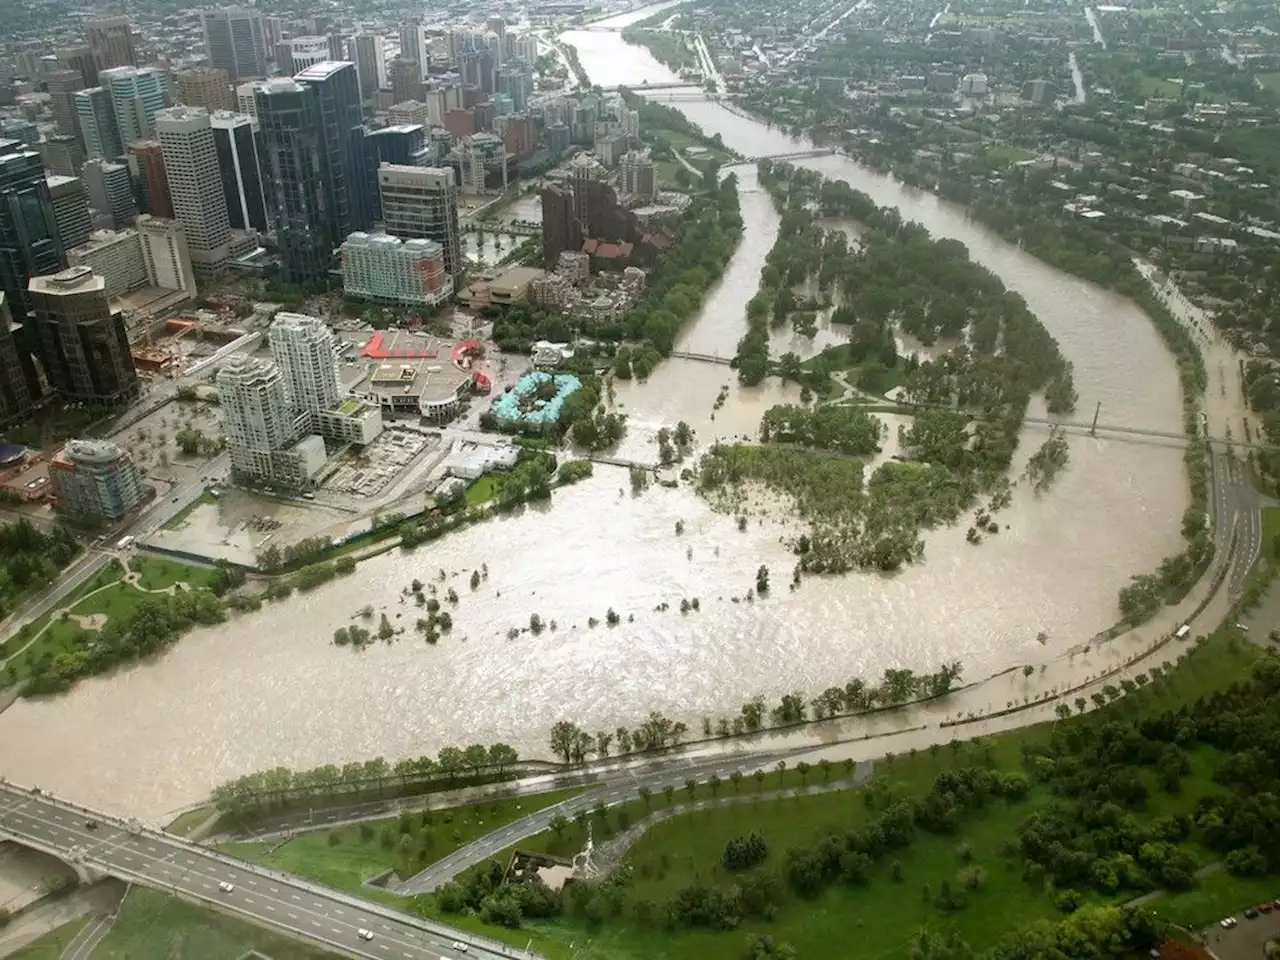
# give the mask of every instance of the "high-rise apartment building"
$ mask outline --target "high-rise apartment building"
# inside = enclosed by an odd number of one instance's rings
[[[62,249],[67,251],[87,241],[92,230],[87,195],[83,183],[79,178],[54,174],[46,177]]]
[[[235,91],[236,109],[238,113],[252,117],[257,118],[256,92],[266,86],[266,81],[251,81],[236,87]]]
[[[563,185],[548,185],[541,190],[541,216],[544,265],[547,270],[555,270],[562,252],[582,250],[583,230],[576,216],[572,191]]]
[[[465,270],[458,219],[458,189],[454,171],[450,168],[418,167],[384,164],[378,168],[378,181],[385,228],[388,233],[401,238],[421,238],[433,240],[442,245],[445,270],[454,282]]]
[[[376,182],[378,168],[383,164],[422,167],[430,165],[432,152],[427,142],[425,127],[417,124],[399,124],[366,132],[364,139],[364,158],[367,165],[367,182]],[[382,220],[381,196],[379,191],[372,191],[372,221]]]
[[[396,104],[420,100],[425,94],[425,87],[421,79],[419,64],[417,60],[397,57],[387,66],[388,82],[392,91],[393,100]]]
[[[146,494],[141,475],[133,458],[110,440],[70,440],[49,460],[49,477],[57,508],[67,513],[109,521],[120,521],[143,503]]]
[[[415,21],[402,24],[399,31],[400,47],[400,57],[406,60],[413,60],[418,63],[420,71],[420,79],[427,77],[430,60],[429,47],[423,26]]]
[[[108,299],[112,300],[142,287],[150,287],[185,293],[192,298],[196,293],[194,274],[186,244],[184,229],[179,221],[143,215],[139,217],[135,227],[119,231],[104,230],[92,234],[88,241],[68,251],[68,260],[71,266],[88,266],[103,279]],[[142,330],[127,329],[131,343]]]
[[[91,47],[87,45],[63,47],[58,54],[58,60],[62,69],[75,71],[82,77],[82,90],[99,85],[97,75],[99,70],[95,56]]]
[[[386,67],[382,35],[375,33],[361,33],[352,38],[359,82],[360,95],[363,100],[373,99],[378,89],[386,83]]]
[[[262,15],[257,10],[239,7],[228,7],[202,13],[206,55],[211,67],[224,70],[231,82],[267,76],[265,35]],[[201,105],[214,109],[226,108],[205,103]]]
[[[257,93],[257,113],[263,136],[263,170],[268,182],[264,184],[281,248],[284,274],[292,282],[317,281],[328,275],[334,250],[346,235],[371,224],[372,201],[364,163],[362,113],[355,65],[348,62],[326,62],[306,69],[291,80],[274,80]]]
[[[442,247],[438,242],[426,239],[402,240],[394,236],[357,232],[348,237],[341,247],[343,290],[346,295],[380,303],[423,306],[438,304],[447,300],[453,291],[453,281],[445,270]]]
[[[154,217],[172,218],[174,213],[161,146],[158,140],[135,141],[129,145],[129,165],[141,188],[143,210]]]
[[[135,225],[143,252],[143,260],[150,286],[182,291],[194,298],[198,293],[184,228],[180,221],[143,215],[138,218]]]
[[[511,64],[501,68],[498,77],[498,92],[511,98],[513,112],[521,112],[525,110],[533,88],[531,71],[525,66],[518,64]]]
[[[137,216],[138,212],[133,192],[129,170],[126,164],[94,158],[86,162],[82,170],[82,177],[91,207],[99,213],[110,216],[113,228],[120,228]]]
[[[491,133],[477,133],[463,139],[458,146],[462,184],[462,189],[469,194],[482,194],[488,191],[491,180],[495,181],[495,190],[499,181],[503,191],[508,185],[508,172],[505,147],[502,139]]]
[[[289,400],[295,412],[316,416],[336,405],[340,396],[336,372],[334,337],[325,322],[313,316],[283,312],[276,315],[268,334],[272,358],[280,370]]]
[[[15,322],[23,325],[29,312],[28,283],[31,277],[59,270],[64,256],[52,200],[40,155],[22,145],[9,142],[10,146],[0,145],[0,292],[4,293]]]
[[[388,111],[389,122],[393,125],[415,125],[425,127],[429,126],[428,121],[428,112],[425,104],[416,100],[411,100],[394,104]]]
[[[183,225],[192,262],[197,274],[208,275],[219,271],[230,258],[230,222],[224,195],[216,145],[209,112],[201,108],[173,107],[157,113],[156,123],[175,216]]]
[[[177,101],[183,105],[206,108],[210,111],[233,109],[235,103],[228,74],[225,69],[213,67],[197,67],[179,72],[177,83],[178,91]]]
[[[234,229],[264,233],[269,229],[265,199],[261,175],[261,133],[259,124],[252,116],[220,110],[210,116],[230,226]]]
[[[656,196],[656,181],[654,164],[647,151],[633,151],[625,153],[621,161],[621,180],[620,184],[623,194],[641,201],[647,201]]]
[[[86,32],[89,45],[93,51],[98,71],[113,68],[136,65],[137,57],[130,23],[126,17],[93,18],[86,22]]]
[[[46,90],[50,95],[52,108],[59,133],[75,136],[80,131],[74,97],[76,92],[86,88],[81,74],[74,70],[58,70],[46,77]]]
[[[234,477],[241,480],[275,482],[304,487],[324,461],[324,446],[319,437],[313,438],[319,445],[318,456],[313,443],[298,443],[307,419],[296,415],[290,404],[282,374],[274,363],[237,354],[218,371],[217,380],[223,429]]]
[[[281,73],[296,74],[312,66],[330,60],[330,50],[328,38],[324,36],[302,36],[283,41],[287,46],[287,62],[278,63]]]
[[[68,177],[79,177],[85,158],[84,150],[77,136],[55,134],[48,136],[36,146],[43,159],[44,166],[52,173]]]
[[[165,108],[168,96],[168,74],[155,67],[119,67],[100,72],[100,80],[110,96],[120,144],[124,146],[135,141],[150,138],[154,132],[154,118],[157,112]]]
[[[123,144],[120,139],[110,93],[105,87],[99,86],[75,92],[72,97],[86,155],[90,158],[114,159],[123,153]]]
[[[111,313],[104,280],[89,267],[71,267],[51,275],[32,278],[27,284],[44,371],[49,383],[67,399],[88,404],[117,407],[129,403],[138,394],[138,381],[122,318]]]
[[[5,294],[0,290],[0,425],[7,425],[25,418],[30,414],[35,397],[28,379],[28,369],[31,365],[28,349],[20,327],[15,327]]]
[[[67,252],[67,259],[70,267],[88,267],[103,280],[105,293],[109,301],[147,285],[147,272],[143,259],[141,244],[136,230],[127,229],[119,231],[105,230],[94,232],[87,241]]]

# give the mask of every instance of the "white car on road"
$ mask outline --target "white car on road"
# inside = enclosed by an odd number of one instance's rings
[[[219,888],[222,892],[226,893],[230,893],[234,891],[234,885],[225,881],[219,882]]]
[[[366,941],[370,941],[374,938],[374,934],[369,930],[361,927],[357,932],[359,938]]]
[[[454,941],[452,944],[452,948],[456,951],[463,953],[467,953],[469,946],[467,943],[460,941]]]

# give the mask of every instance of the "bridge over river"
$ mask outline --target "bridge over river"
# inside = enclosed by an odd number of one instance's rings
[[[527,960],[529,953],[343,893],[274,869],[253,865],[132,821],[124,821],[26,787],[0,782],[0,837],[53,856],[69,864],[84,883],[108,876],[157,890],[315,944],[347,957],[381,960],[390,956],[407,960]],[[373,940],[361,938],[359,930],[371,931]]]

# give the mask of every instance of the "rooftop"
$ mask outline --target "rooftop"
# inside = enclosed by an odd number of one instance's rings
[[[322,61],[306,68],[294,76],[294,80],[321,80],[329,78],[347,66],[355,66],[350,61]]]

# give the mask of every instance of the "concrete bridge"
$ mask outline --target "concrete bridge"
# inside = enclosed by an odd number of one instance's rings
[[[585,457],[592,462],[622,467],[630,469],[638,469],[648,472],[656,472],[659,466],[655,463],[645,462],[601,454],[589,454]]]
[[[683,89],[701,89],[701,84],[690,81],[680,81],[678,82],[668,82],[627,85],[619,85],[608,87],[602,87],[602,92],[620,92],[624,90],[635,93],[640,94],[650,91],[655,91]]]
[[[109,876],[156,890],[323,947],[327,951],[362,960],[381,960],[389,956],[411,960],[518,960],[532,955],[476,935],[422,919],[279,871],[247,863],[130,820],[122,820],[33,789],[0,781],[0,837],[58,858],[71,866],[83,883]],[[360,935],[360,930],[373,932],[372,941]]]
[[[539,226],[519,223],[507,220],[480,221],[472,220],[466,220],[461,223],[461,228],[463,233],[480,233],[501,234],[521,236],[541,236],[541,230]]]
[[[834,155],[837,151],[833,148],[819,148],[812,150],[778,154],[751,156],[731,163],[724,164],[721,169],[725,169],[730,167],[757,163],[762,160],[781,161],[789,161]]]

